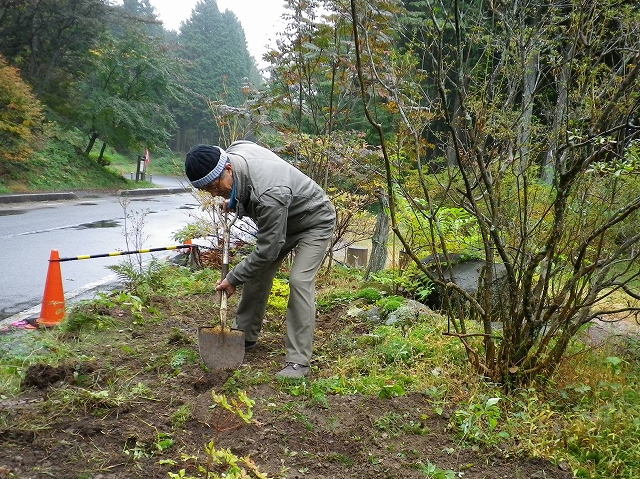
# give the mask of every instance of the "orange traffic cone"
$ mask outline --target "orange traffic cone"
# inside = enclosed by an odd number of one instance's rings
[[[183,242],[182,246],[184,246],[184,248],[182,248],[178,251],[183,254],[189,254],[192,250],[193,249],[191,245],[192,245],[192,240],[190,239],[188,239]]]
[[[187,265],[192,268],[198,268],[202,266],[200,256],[200,252],[198,246],[193,246],[192,239],[187,239],[184,244],[188,246],[187,254],[188,254],[187,260],[185,265]]]
[[[65,315],[65,302],[61,272],[60,262],[60,258],[58,250],[52,250],[50,256],[49,264],[46,281],[40,317],[36,322],[39,326],[52,327],[61,322]]]

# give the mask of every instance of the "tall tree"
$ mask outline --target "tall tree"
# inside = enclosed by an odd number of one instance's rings
[[[364,118],[357,85],[354,81],[354,48],[345,3],[338,1],[292,1],[287,3],[288,9],[282,18],[287,22],[284,30],[279,36],[276,47],[266,54],[264,58],[272,62],[268,87],[260,101],[270,114],[271,124],[282,136],[285,143],[295,149],[296,161],[304,166],[306,173],[326,187],[339,171],[333,158],[334,146],[338,143],[345,148],[344,153],[345,158],[355,144],[363,145],[362,138],[344,141],[351,131],[370,129]],[[370,197],[369,202],[375,202],[373,185],[359,185]],[[381,42],[373,50],[381,59],[384,55],[384,48]],[[349,157],[355,159],[363,156],[356,153]],[[390,14],[389,10],[383,9],[385,13],[381,15]],[[371,92],[374,97],[379,92]]]
[[[89,154],[98,138],[120,148],[140,148],[146,146],[165,145],[175,124],[168,108],[169,101],[179,96],[178,86],[174,83],[176,65],[166,46],[158,38],[150,37],[145,30],[128,25],[120,37],[104,35],[99,46],[91,50],[92,59],[87,72],[77,84],[82,94],[82,102],[78,104],[79,118],[83,122],[89,138],[85,153]]]
[[[265,101],[278,111],[280,118],[274,115],[274,119],[281,130],[295,131],[315,135],[330,135],[335,130],[368,129],[368,125],[364,121],[356,84],[353,77],[354,66],[353,45],[345,2],[335,1],[287,1],[288,11],[283,15],[286,25],[276,43],[276,47],[266,54],[264,58],[271,62],[268,94]],[[384,55],[382,45],[375,51],[380,55]]]
[[[197,143],[208,142],[217,143],[219,135],[215,121],[208,106],[208,102],[219,102],[233,106],[241,105],[245,100],[244,88],[249,80],[257,78],[257,68],[253,59],[248,52],[244,32],[236,16],[230,11],[220,12],[215,0],[201,0],[194,8],[190,17],[180,28],[179,42],[181,47],[180,55],[185,62],[184,70],[185,86],[191,91],[190,103],[174,106],[180,128],[178,141],[175,146],[182,151]]]
[[[146,24],[146,30],[151,36],[164,37],[166,33],[162,26],[162,22],[157,17],[157,13],[155,7],[151,4],[150,0],[123,0],[122,5],[122,10],[128,17],[127,22],[132,23]]]

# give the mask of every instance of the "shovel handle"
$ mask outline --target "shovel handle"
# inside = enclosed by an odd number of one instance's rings
[[[221,279],[224,280],[229,272],[230,235],[231,227],[235,222],[237,215],[234,215],[233,219],[230,222],[228,212],[226,209],[222,215],[219,210],[215,210],[223,227],[223,251],[221,269]],[[227,294],[225,290],[220,290],[220,318],[222,331],[225,329],[227,314]]]
[[[221,280],[225,279],[228,273],[229,269],[229,264],[227,263],[223,263],[221,269]],[[222,290],[220,290],[220,296],[219,300],[222,305],[223,298],[223,294],[224,292],[225,303],[226,301],[226,291]]]
[[[226,326],[227,310],[228,309],[227,304],[227,294],[225,290],[221,290],[220,312],[220,318],[221,330],[225,331],[224,330]]]
[[[229,264],[230,242],[230,225],[228,221],[228,212],[225,211],[223,218],[223,251],[221,269],[221,280],[225,279],[229,271]],[[224,295],[222,290],[221,292],[220,302],[222,307],[223,297],[226,305],[226,291]]]

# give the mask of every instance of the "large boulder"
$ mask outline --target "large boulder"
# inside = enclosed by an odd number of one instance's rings
[[[483,276],[485,268],[489,266],[493,268],[493,279],[491,284],[487,285],[491,290],[494,301],[500,301],[504,298],[505,288],[505,279],[506,269],[503,264],[497,263],[488,266],[484,260],[473,259],[461,260],[452,264],[441,263],[439,268],[428,258],[422,262],[427,264],[430,271],[437,276],[441,277],[445,282],[453,282],[467,293],[473,296],[477,295],[479,288],[481,279]],[[440,310],[446,307],[445,300],[445,292],[442,287],[435,285],[433,291],[425,300],[426,305],[435,310]],[[449,288],[450,301],[456,304],[463,304],[467,302],[461,294]]]

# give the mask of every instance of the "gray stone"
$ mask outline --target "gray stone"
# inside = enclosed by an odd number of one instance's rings
[[[423,304],[417,301],[409,299],[401,306],[396,310],[390,313],[385,322],[386,325],[393,325],[398,323],[407,324],[411,323],[417,320],[422,316],[426,315],[432,312],[430,308]]]
[[[475,259],[471,259],[454,264],[441,266],[441,272],[434,265],[429,268],[436,275],[440,275],[445,282],[453,282],[467,293],[473,296],[477,294],[481,278],[487,266],[486,261]],[[494,302],[499,303],[505,298],[505,281],[506,269],[503,264],[495,263],[493,266],[493,280],[491,284],[487,285],[491,290]],[[436,310],[444,308],[444,289],[435,285],[433,293],[424,301],[427,305]],[[466,303],[466,300],[456,291],[449,289],[450,299],[452,301]]]

